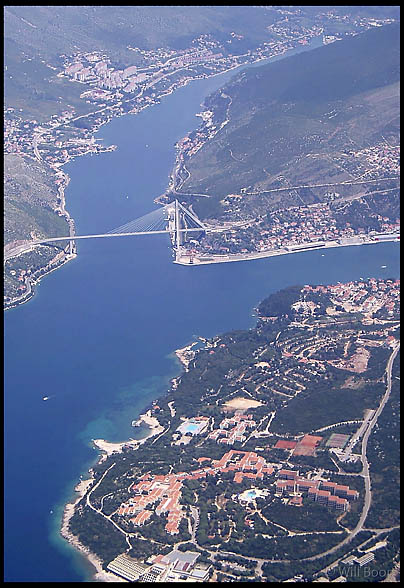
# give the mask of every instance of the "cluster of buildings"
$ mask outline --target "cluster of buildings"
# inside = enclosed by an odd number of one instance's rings
[[[142,51],[136,48],[130,48],[141,56],[143,63],[139,65],[133,65],[120,69],[116,69],[110,66],[110,61],[107,56],[96,52],[90,53],[79,53],[74,56],[73,61],[66,62],[63,73],[58,75],[63,75],[72,80],[82,82],[98,88],[103,88],[114,92],[118,98],[123,96],[119,92],[132,93],[139,90],[140,96],[146,88],[155,85],[163,79],[186,68],[201,65],[220,70],[229,67],[229,61],[235,59],[229,56],[224,58],[222,52],[214,52],[201,40],[197,41],[197,46],[184,50],[176,51],[159,49],[147,51]]]
[[[260,479],[273,474],[274,468],[268,465],[265,459],[254,452],[247,452],[232,450],[224,454],[220,460],[212,460],[206,457],[202,457],[197,460],[201,464],[207,461],[212,464],[189,473],[181,472],[175,474],[159,475],[144,474],[140,478],[138,483],[132,485],[130,489],[134,495],[126,503],[122,503],[115,513],[119,516],[127,518],[136,526],[142,526],[149,520],[153,513],[157,515],[167,514],[167,522],[165,528],[168,534],[175,535],[179,533],[179,524],[185,515],[180,504],[182,486],[184,480],[194,480],[206,478],[207,475],[215,475],[227,472],[234,472],[234,482],[241,482],[243,478]]]
[[[400,220],[381,216],[370,211],[366,212],[373,221],[378,223],[378,231],[368,231],[365,227],[353,228],[347,219],[344,225],[335,215],[335,211],[331,207],[329,202],[324,202],[298,207],[294,207],[269,213],[266,219],[259,224],[252,223],[243,229],[235,229],[219,235],[215,234],[206,235],[197,246],[199,253],[220,254],[229,254],[274,251],[282,249],[295,250],[320,246],[324,246],[328,243],[332,243],[344,245],[359,244],[365,240],[370,241],[399,238],[400,228]],[[236,201],[242,202],[243,194],[231,194],[223,199],[224,208],[229,214],[233,215],[241,212],[240,204],[235,205]]]
[[[66,175],[59,168],[74,157],[90,153],[98,153],[115,149],[115,145],[106,147],[95,142],[94,137],[82,129],[75,129],[72,125],[76,117],[72,108],[57,115],[52,115],[50,120],[39,125],[36,120],[24,121],[19,116],[15,115],[6,118],[4,124],[4,150],[8,153],[15,153],[34,158],[38,161],[45,161],[55,173],[53,180],[56,185],[66,185]],[[41,148],[41,144],[45,145],[45,149]],[[69,129],[67,134],[65,128]]]
[[[364,173],[364,177],[377,177],[384,173],[391,173],[394,175],[400,175],[400,145],[391,145],[385,142],[382,143],[378,143],[359,151],[349,151],[348,153],[350,156],[364,161],[367,169]]]
[[[15,109],[9,107],[5,113],[4,122],[4,151],[7,153],[22,153],[28,146],[28,138],[35,128],[37,124],[37,120],[23,121],[19,116],[15,114]]]
[[[118,556],[108,564],[107,569],[117,575],[131,582],[175,582],[180,581],[203,582],[208,580],[212,566],[204,564],[197,563],[200,554],[196,552],[188,551],[183,552],[176,549],[164,555],[160,554],[149,558],[146,563],[140,563],[125,553]]]
[[[325,286],[321,285],[313,286],[305,285],[302,291],[303,295],[310,292],[317,293],[322,293],[330,295],[334,304],[340,306],[347,312],[363,312],[367,314],[372,315],[384,308],[389,316],[399,312],[400,290],[400,279],[382,279],[370,278],[365,281],[352,281],[345,283]]]
[[[171,67],[183,67],[192,64],[205,61],[217,60],[223,58],[222,52],[214,53],[208,49],[204,48],[205,49],[196,50],[191,53],[184,54],[171,62]]]
[[[352,14],[341,14],[341,12],[330,10],[326,12],[318,12],[315,16],[314,24],[308,29],[302,24],[306,19],[292,18],[301,15],[299,7],[289,7],[286,9],[283,8],[278,11],[284,16],[283,20],[277,22],[269,26],[268,29],[280,36],[285,36],[297,38],[311,37],[313,33],[317,35],[324,33],[323,38],[323,43],[326,44],[339,40],[344,36],[351,35],[356,35],[361,29],[379,26],[393,22],[393,19],[388,18],[382,19],[377,19],[360,15]],[[335,34],[335,22],[340,25],[349,24],[357,29],[350,32]]]
[[[357,564],[360,567],[362,567],[375,559],[375,554],[371,552],[368,552],[363,555],[359,557],[354,555],[351,555],[341,561],[341,563],[349,565]]]
[[[107,61],[100,60],[93,66],[87,66],[83,65],[82,61],[78,60],[64,67],[64,74],[76,81],[87,82],[97,82],[97,85],[108,90],[121,89],[125,92],[131,92],[135,90],[138,84],[146,80],[149,76],[145,73],[138,73],[138,66],[131,66],[121,70],[116,70],[108,65]]]
[[[296,13],[281,10],[281,14],[283,15],[283,19],[275,22],[267,27],[267,30],[283,40],[295,40],[306,41],[313,37],[319,36],[324,31],[322,24],[318,23],[313,23],[309,28],[302,25],[300,19],[292,18],[296,16]]]
[[[256,479],[262,479],[273,474],[274,468],[268,464],[264,458],[256,453],[251,451],[247,452],[234,450],[231,450],[223,455],[220,460],[214,460],[212,463],[214,472],[235,472],[233,481],[238,483],[242,481],[243,478]]]
[[[201,149],[204,144],[215,136],[228,122],[227,116],[224,117],[224,120],[216,125],[214,122],[214,112],[207,109],[196,115],[202,119],[202,123],[199,127],[197,131],[191,133],[190,136],[186,135],[176,143],[176,159],[174,167],[175,171],[170,177],[169,190],[180,190],[185,179],[188,175],[186,172],[185,164],[195,153]],[[220,100],[226,100],[229,105],[230,101],[229,98],[222,94]]]
[[[200,564],[196,564],[200,554],[196,552],[189,551],[183,552],[178,550],[175,550],[165,555],[152,556],[149,561],[153,564],[151,570],[155,573],[159,574],[160,581],[197,581],[202,582],[207,580],[211,569],[211,565]]]
[[[183,516],[183,512],[179,503],[181,496],[182,481],[175,475],[165,475],[150,476],[146,474],[142,476],[137,484],[133,485],[131,489],[134,494],[127,503],[122,504],[117,511],[117,515],[125,517],[132,517],[129,519],[135,526],[143,526],[150,518],[154,512],[158,515],[165,513],[167,514],[167,521],[165,529],[168,533],[174,535],[179,533],[179,524]]]
[[[223,419],[219,425],[219,428],[212,431],[208,434],[208,439],[214,440],[220,443],[231,445],[237,442],[243,442],[248,438],[245,434],[247,429],[256,429],[257,424],[253,419],[251,414],[236,414],[234,417]]]
[[[293,494],[290,504],[297,506],[301,506],[303,502],[303,495],[314,501],[337,510],[347,511],[350,500],[358,500],[359,493],[345,485],[341,485],[336,483],[319,479],[315,480],[310,480],[300,477],[298,471],[282,469],[279,473],[276,483],[276,490],[278,494],[283,495],[284,493]],[[301,496],[296,496],[299,492]]]

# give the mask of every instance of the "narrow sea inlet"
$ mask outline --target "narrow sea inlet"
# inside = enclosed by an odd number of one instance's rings
[[[27,304],[7,312],[5,318],[5,581],[86,581],[92,577],[94,568],[59,536],[62,508],[72,495],[74,487],[98,457],[90,439],[102,438],[115,443],[136,436],[131,424],[152,400],[163,394],[181,368],[172,352],[192,342],[194,336],[208,337],[233,329],[250,327],[254,324],[253,309],[267,294],[293,284],[334,283],[369,277],[399,277],[398,243],[306,252],[274,258],[199,267],[184,267],[173,264],[169,240],[165,235],[78,242],[78,258],[43,280],[35,297]],[[174,158],[174,143],[199,123],[195,116],[204,97],[222,84],[231,74],[194,82],[136,116],[128,116],[112,121],[98,133],[105,143],[119,145],[115,152],[75,160],[65,169],[72,179],[66,194],[67,208],[75,220],[78,235],[106,231],[152,210],[154,198],[164,191]]]

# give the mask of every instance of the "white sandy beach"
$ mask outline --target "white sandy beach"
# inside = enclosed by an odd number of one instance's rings
[[[103,439],[99,439],[93,440],[93,444],[105,454],[100,459],[100,461],[104,461],[107,457],[116,452],[122,452],[123,448],[129,446],[136,449],[149,438],[162,432],[165,429],[160,424],[157,418],[152,416],[150,409],[146,412],[138,417],[137,422],[145,424],[150,427],[150,430],[144,438],[138,440],[130,439],[126,441],[113,443],[114,442],[109,442]]]
[[[150,427],[151,430],[147,436],[139,441],[139,443],[144,442],[148,438],[157,434],[161,433],[164,429],[160,424],[157,418],[151,415],[151,410],[148,410],[145,414],[140,415],[139,419]]]
[[[100,461],[104,461],[107,457],[116,452],[122,452],[124,446],[130,446],[135,449],[139,446],[139,441],[135,440],[129,440],[124,442],[116,443],[109,442],[103,439],[97,439],[93,440],[93,444],[105,454],[100,458]]]

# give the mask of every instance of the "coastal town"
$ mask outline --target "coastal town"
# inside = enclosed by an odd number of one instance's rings
[[[397,266],[400,237],[400,15],[399,6],[187,6],[11,6],[4,6],[4,310],[14,309],[5,315],[5,582],[194,582],[398,582],[400,577],[400,274]],[[206,265],[250,260],[255,263],[210,267]]]
[[[85,492],[80,494],[64,525],[67,538],[81,534],[90,511],[105,522],[104,533],[114,532],[116,552],[103,557],[93,542],[87,544],[100,575],[108,582],[116,576],[120,581],[228,581],[281,579],[291,581],[350,581],[345,568],[362,574],[365,566],[383,566],[385,549],[395,537],[396,525],[378,527],[374,504],[383,503],[382,482],[371,468],[369,479],[370,454],[377,461],[367,440],[391,394],[396,395],[397,383],[392,384],[392,366],[399,349],[399,279],[370,279],[337,284],[294,287],[269,297],[259,305],[256,330],[230,333],[193,343],[177,352],[185,368],[166,396],[152,402],[148,418],[155,418],[147,438],[140,444],[133,441],[109,448],[94,468]],[[328,387],[327,399],[320,393],[325,381]],[[299,412],[300,398],[307,408]],[[376,553],[373,545],[381,543]]]
[[[127,47],[133,54],[133,65],[118,67],[112,55],[105,51],[77,52],[73,55],[61,55],[59,66],[43,63],[54,71],[55,78],[82,87],[79,103],[66,97],[63,110],[40,120],[28,117],[21,109],[6,105],[4,120],[4,150],[6,154],[22,157],[42,165],[57,194],[55,213],[65,219],[70,236],[74,235],[74,222],[66,208],[65,191],[70,179],[62,167],[76,157],[116,150],[116,145],[106,146],[94,135],[100,127],[115,117],[130,113],[135,114],[154,104],[158,104],[163,96],[196,79],[206,78],[245,65],[276,58],[301,45],[310,44],[312,40],[321,39],[326,44],[371,28],[388,24],[391,19],[377,19],[360,16],[341,16],[331,11],[317,13],[311,23],[299,15],[299,8],[292,9],[278,8],[279,17],[276,23],[268,27],[268,40],[246,49],[244,36],[232,31],[226,41],[216,39],[211,35],[205,34],[195,38],[187,49],[160,48],[151,50]],[[12,230],[6,229],[6,280],[5,309],[29,300],[33,293],[35,283],[49,272],[75,257],[75,245],[70,243],[64,248],[38,245],[31,247],[29,238],[22,239]],[[179,191],[183,180],[187,176],[186,161],[225,126],[227,119],[217,122],[209,108],[200,113],[203,123],[202,127],[178,143],[177,161],[167,191]],[[361,153],[361,160],[367,160],[374,171],[372,177],[380,177],[381,164],[390,172],[397,171],[398,148],[382,146],[375,151],[371,148]],[[221,253],[235,249],[240,254],[246,253],[238,238],[230,237],[231,244],[205,243],[204,252]],[[264,235],[260,243],[252,246],[255,251],[269,248]],[[229,195],[223,203],[231,202],[233,211],[238,195]],[[30,235],[31,239],[49,236],[41,230]],[[185,264],[196,255],[184,251]],[[341,31],[340,35],[330,34],[337,24]],[[224,110],[230,98],[223,94]],[[24,254],[28,249],[33,251],[28,257]],[[8,262],[14,255],[15,263]],[[30,258],[35,258],[34,267]],[[255,235],[250,242],[257,241]]]
[[[300,252],[312,249],[369,244],[400,240],[400,219],[395,217],[382,216],[368,206],[360,222],[353,226],[349,204],[341,197],[340,202],[342,214],[337,207],[338,202],[336,198],[332,203],[318,203],[306,206],[293,207],[269,213],[265,217],[249,221],[237,221],[240,227],[232,223],[232,227],[221,233],[207,233],[198,240],[193,237],[183,242],[176,252],[176,262],[184,265],[235,261]],[[242,195],[228,195],[227,200],[242,199]],[[361,196],[363,202],[368,202],[372,194]],[[391,191],[398,195],[398,190],[392,187]],[[212,223],[213,228],[219,223]]]

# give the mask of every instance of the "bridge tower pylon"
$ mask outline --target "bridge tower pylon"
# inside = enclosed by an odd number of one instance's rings
[[[194,213],[186,208],[177,200],[174,201],[173,218],[174,222],[173,233],[173,244],[177,254],[186,239],[188,229],[194,233],[199,227],[202,233],[206,230],[205,226]]]
[[[178,201],[179,200],[175,200],[175,248],[178,252],[182,242],[182,234],[180,231],[181,226],[180,215],[180,205]]]

